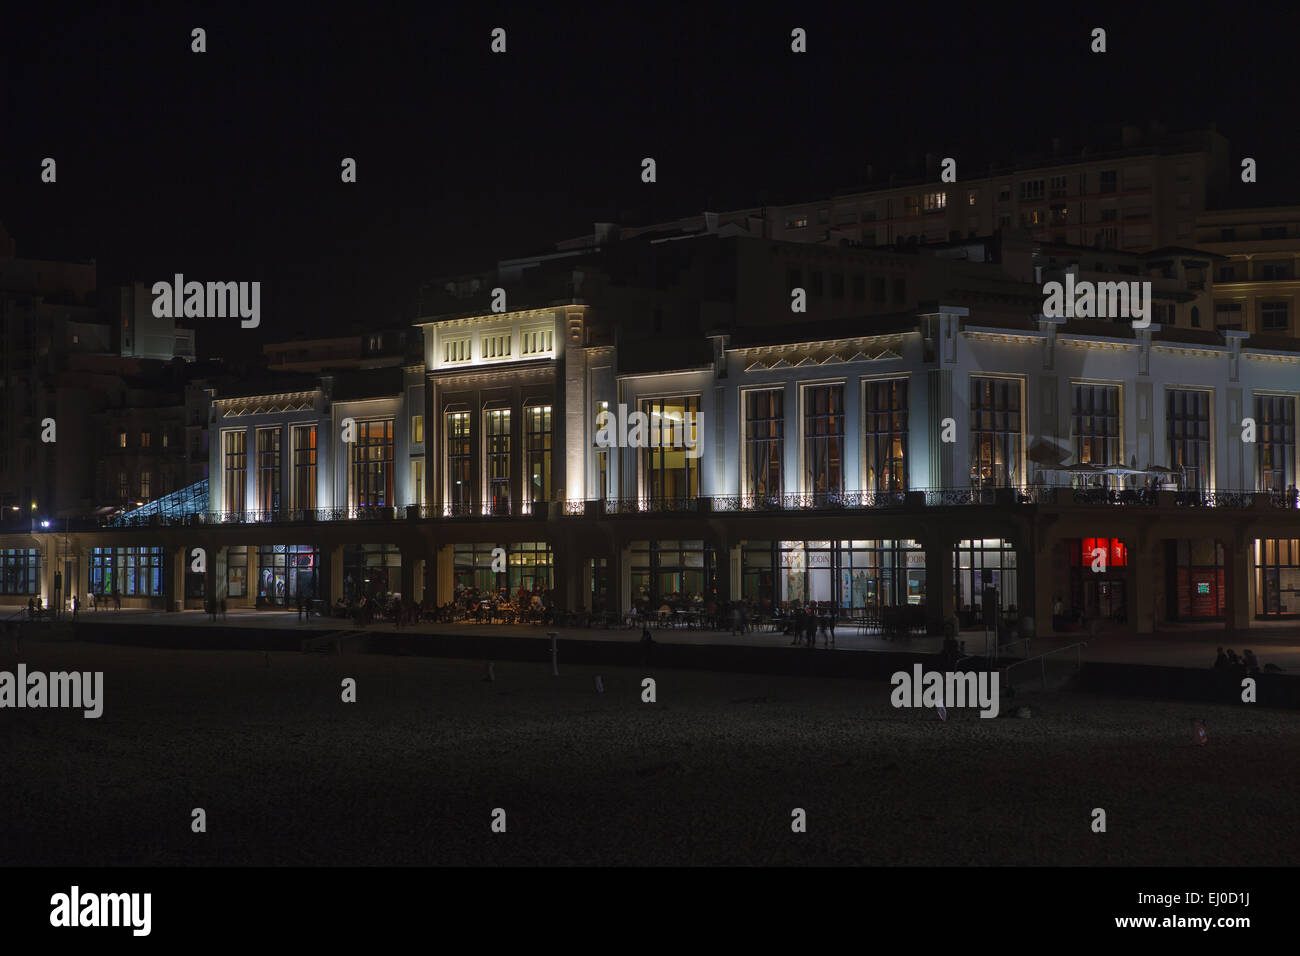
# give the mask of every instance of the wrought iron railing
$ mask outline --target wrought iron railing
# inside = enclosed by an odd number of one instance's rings
[[[598,499],[570,499],[563,501],[559,512],[568,517],[660,514],[833,512],[901,510],[911,508],[991,507],[1064,504],[1068,499],[1073,505],[1091,507],[1153,507],[1163,503],[1179,508],[1300,510],[1300,496],[1291,491],[1189,490],[1162,492],[1151,490],[1076,489],[1032,486],[1025,488],[955,488],[881,492],[790,493],[779,495],[726,495],[696,498],[676,497],[633,497]],[[392,520],[396,518],[465,519],[485,517],[484,509],[471,503],[449,503],[440,505],[421,505],[398,509],[387,507],[229,511],[212,511],[182,514],[121,515],[99,521],[97,527],[129,528]],[[488,516],[523,518],[503,503]],[[553,514],[545,503],[534,503],[532,517]],[[91,520],[78,525],[97,526]]]

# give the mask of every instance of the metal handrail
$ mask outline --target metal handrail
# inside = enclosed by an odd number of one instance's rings
[[[1073,649],[1076,653],[1076,671],[1081,670],[1081,649],[1087,646],[1087,642],[1076,642],[1076,643],[1047,651],[1035,657],[1018,661],[1001,669],[1001,674],[1005,678],[1014,667],[1036,661],[1040,661],[1043,690],[1046,690],[1046,657]]]

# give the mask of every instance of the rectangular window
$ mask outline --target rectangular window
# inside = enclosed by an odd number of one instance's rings
[[[886,300],[886,279],[881,276],[872,276],[872,298],[874,303],[883,304]]]
[[[128,473],[125,471],[119,471],[119,497],[123,499],[127,498],[129,494],[129,488]]]
[[[127,432],[123,429],[118,432],[118,446],[122,448],[127,448]]]
[[[317,466],[317,429],[315,425],[294,426],[293,431],[294,508],[302,510],[314,510],[316,506]]]
[[[968,206],[975,207],[978,203],[979,192],[977,189],[968,190]]]
[[[1295,485],[1296,438],[1295,433],[1296,399],[1292,396],[1279,396],[1257,395],[1255,399],[1255,417],[1257,432],[1258,491],[1283,492]]]
[[[1259,264],[1259,279],[1264,280],[1289,280],[1294,277],[1291,263],[1277,262],[1265,262]]]
[[[1283,301],[1279,302],[1265,302],[1261,304],[1261,327],[1263,331],[1283,331],[1287,329],[1289,320],[1288,313],[1288,302]]]
[[[260,428],[256,430],[258,482],[258,510],[262,512],[265,518],[279,513],[281,500],[281,430],[277,428]]]
[[[803,391],[804,409],[804,467],[805,493],[833,496],[843,493],[844,400],[842,384],[817,386],[806,386]]]
[[[416,445],[424,443],[424,418],[422,414],[412,415],[411,422],[411,442]]]
[[[699,495],[700,457],[692,457],[691,449],[698,451],[701,437],[698,420],[699,412],[699,396],[642,400],[641,409],[648,421],[647,447],[642,454],[645,495],[653,501],[696,499]]]
[[[443,360],[445,364],[451,364],[467,362],[471,360],[471,341],[469,337],[463,337],[443,341],[443,347],[444,353]]]
[[[783,405],[784,393],[781,388],[745,391],[745,456],[746,490],[748,494],[763,499],[778,498],[783,492],[784,409]]]
[[[1216,328],[1241,330],[1243,315],[1242,303],[1238,302],[1215,304],[1215,322]]]
[[[923,204],[924,210],[928,213],[941,211],[946,208],[947,198],[946,192],[934,192],[925,194],[923,198]]]
[[[1286,226],[1268,226],[1261,228],[1261,239],[1283,239],[1287,237]]]
[[[223,432],[223,471],[224,511],[242,514],[246,508],[246,433],[243,429]]]
[[[148,501],[151,494],[151,472],[147,470],[142,470],[140,474],[140,495],[143,500]]]
[[[865,277],[860,274],[852,276],[852,296],[855,301],[865,301],[866,295],[866,290]]]
[[[472,457],[471,414],[467,411],[447,412],[445,432],[447,471],[447,497],[448,513],[452,515],[468,515],[472,506]]]
[[[1113,170],[1109,170],[1100,172],[1100,193],[1112,193],[1117,191],[1117,171]]]
[[[1072,425],[1073,449],[1076,463],[1109,466],[1123,464],[1120,440],[1120,386],[1075,384],[1073,388]]]
[[[421,458],[411,460],[411,487],[412,503],[421,506],[425,505],[425,461]]]
[[[510,512],[510,461],[511,457],[510,434],[510,409],[491,409],[484,412],[484,425],[488,514],[507,516]]]
[[[1209,491],[1212,476],[1210,424],[1211,392],[1203,390],[1169,389],[1167,393],[1167,437],[1169,453],[1169,466],[1184,475],[1184,488]]]
[[[553,350],[553,331],[549,329],[534,329],[521,332],[521,355],[533,357],[548,354]]]
[[[866,381],[865,386],[865,399],[863,411],[865,460],[864,490],[872,492],[901,492],[907,489],[908,399],[908,379],[892,379],[883,381]]]
[[[527,499],[533,506],[549,500],[552,487],[551,469],[552,465],[552,405],[526,406],[524,413],[527,492]]]
[[[1044,187],[1045,183],[1043,179],[1035,179],[1020,182],[1020,201],[1032,201],[1042,199],[1044,195]]]
[[[393,506],[393,457],[394,419],[356,422],[355,440],[351,443],[351,458],[350,507],[354,510],[389,507]]]
[[[497,359],[511,357],[511,336],[509,332],[486,334],[481,338],[481,356],[485,359]]]
[[[971,393],[970,412],[970,476],[973,487],[1014,487],[1023,483],[1020,467],[1023,445],[1022,422],[1022,382],[1017,379],[1006,379],[972,376],[970,382]]]
[[[790,229],[805,228],[808,224],[808,217],[805,215],[785,219],[785,228]]]
[[[920,214],[921,199],[917,196],[913,195],[904,196],[905,216],[910,217],[914,217]]]
[[[141,433],[140,444],[140,448],[150,448],[151,444],[152,436],[151,432],[145,431]]]
[[[843,273],[831,273],[830,278],[831,297],[834,299],[843,299],[845,290],[844,278]]]
[[[1235,266],[1221,266],[1218,271],[1218,277],[1217,281],[1222,282],[1231,282],[1235,281]]]

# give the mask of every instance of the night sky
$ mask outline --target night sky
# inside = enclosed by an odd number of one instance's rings
[[[1,33],[3,132],[0,144],[0,217],[25,257],[99,261],[101,283],[168,278],[177,271],[200,280],[263,281],[262,326],[239,335],[239,345],[410,321],[421,282],[540,250],[609,218],[635,223],[761,203],[799,200],[864,183],[866,167],[916,162],[926,153],[988,159],[1047,149],[1054,134],[1079,141],[1124,122],[1164,121],[1172,128],[1218,124],[1236,156],[1253,155],[1259,161],[1261,203],[1300,195],[1283,177],[1295,169],[1293,34],[1247,14],[1229,17],[1102,7],[974,9],[912,3],[896,14],[883,5],[609,4],[584,11],[579,5],[437,4],[276,7],[227,2],[144,11],[42,4],[8,12]],[[508,53],[491,55],[489,33],[496,25],[507,29]],[[1109,53],[1088,52],[1093,26],[1107,27]],[[641,157],[658,160],[658,184],[640,183]],[[43,156],[58,160],[58,184],[38,181]],[[790,29],[808,30],[809,53],[790,53]],[[342,157],[358,160],[358,184],[340,183]],[[206,28],[208,53],[190,53],[190,29]],[[223,344],[199,330],[200,353]]]

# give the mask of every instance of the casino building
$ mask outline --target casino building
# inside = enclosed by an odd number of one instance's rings
[[[903,614],[935,633],[954,617],[966,628],[983,625],[983,590],[990,585],[1003,612],[1033,619],[1039,633],[1099,615],[1140,634],[1172,621],[1219,620],[1234,628],[1300,613],[1300,519],[1296,490],[1300,339],[1200,325],[1213,310],[1215,253],[1179,247],[1120,254],[1008,235],[923,252],[820,246],[755,237],[715,218],[700,232],[665,232],[517,260],[443,283],[422,309],[422,360],[395,367],[288,375],[207,394],[208,480],[103,523],[0,528],[0,601],[117,591],[127,605],[194,608],[215,597],[235,606],[293,605],[299,592],[324,600],[375,591],[446,603],[462,589],[546,589],[560,607],[622,611],[745,599],[759,608],[802,601],[834,602],[846,617]],[[1043,317],[1041,284],[1069,272],[1080,278],[1151,280],[1156,303],[1152,324]],[[596,444],[597,416],[620,405],[642,412],[662,440],[614,449]],[[495,548],[505,549],[507,570],[493,570]],[[68,585],[56,596],[53,571]]]

